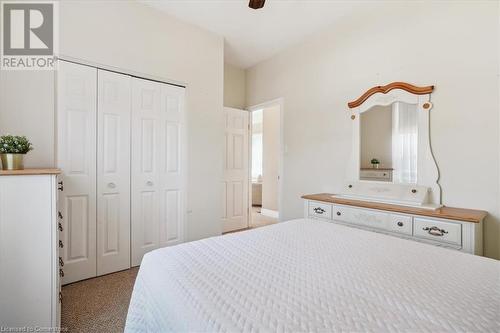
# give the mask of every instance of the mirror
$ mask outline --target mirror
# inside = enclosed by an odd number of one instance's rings
[[[346,173],[345,182],[338,195],[343,197],[434,209],[441,206],[441,189],[439,183],[439,171],[432,152],[430,137],[430,112],[434,105],[430,101],[434,86],[417,86],[404,82],[393,82],[386,85],[372,87],[357,98],[347,103],[352,123],[351,155],[346,164]]]
[[[390,182],[401,184],[417,184],[418,150],[418,117],[417,104],[411,104],[403,102],[395,102],[384,106],[376,105],[360,114],[360,163],[359,180]]]

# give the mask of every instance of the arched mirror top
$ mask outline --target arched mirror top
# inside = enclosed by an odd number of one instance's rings
[[[387,95],[391,91],[395,89],[403,90],[411,94],[416,95],[427,95],[433,92],[434,88],[434,85],[420,87],[408,83],[402,82],[393,82],[383,86],[377,86],[372,88],[368,90],[357,99],[348,103],[348,107],[351,109],[356,108],[360,106],[372,96],[376,94],[382,94]],[[387,105],[393,102],[392,101],[388,101]]]

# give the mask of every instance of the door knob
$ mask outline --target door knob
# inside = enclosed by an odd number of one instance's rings
[[[111,188],[115,188],[116,186],[116,184],[112,182],[110,182],[109,184],[108,182],[108,187]]]
[[[151,181],[147,181],[146,184],[148,186],[152,186],[155,184]]]

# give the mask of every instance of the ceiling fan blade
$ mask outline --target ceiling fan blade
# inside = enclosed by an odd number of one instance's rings
[[[259,9],[263,7],[264,7],[265,1],[266,0],[250,0],[249,3],[249,7],[253,9]]]

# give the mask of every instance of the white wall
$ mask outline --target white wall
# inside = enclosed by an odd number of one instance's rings
[[[275,211],[279,211],[278,202],[278,185],[280,150],[280,105],[273,106],[264,108],[263,113],[263,166],[262,199],[262,208]]]
[[[441,174],[440,184],[443,190],[443,203],[449,206],[482,209],[491,212],[485,223],[485,255],[500,259],[499,136],[499,88],[498,77],[499,50],[498,1],[474,2],[418,2],[390,3],[375,10],[369,9],[346,17],[326,30],[311,37],[308,41],[292,47],[261,63],[247,71],[247,105],[253,105],[284,96],[284,133],[287,150],[284,163],[283,218],[301,217],[303,208],[300,196],[307,193],[338,192],[341,187],[349,154],[352,124],[346,104],[371,87],[395,81],[405,81],[419,85],[435,84],[437,90],[432,94],[431,137],[434,152]]]
[[[360,161],[361,167],[366,168],[372,167],[371,162],[372,158],[377,158],[380,162],[380,167],[385,168],[392,168],[392,106],[376,106],[366,112],[360,114]]]
[[[187,120],[189,168],[188,207],[192,211],[188,216],[188,240],[221,234],[220,215],[222,207],[221,197],[218,193],[222,176],[223,136],[223,38],[177,20],[161,12],[131,1],[63,1],[60,5],[60,54],[75,58],[176,81],[187,84]],[[0,133],[26,134],[33,142],[35,149],[27,158],[27,166],[54,167],[55,156],[54,113],[54,74],[49,72],[2,72],[0,79]],[[199,191],[200,187],[211,191]]]
[[[226,63],[224,65],[224,107],[230,107],[240,109],[244,109],[246,105],[246,71],[242,69]]]

